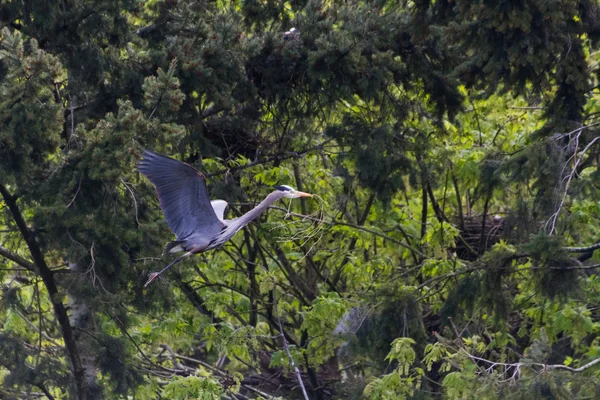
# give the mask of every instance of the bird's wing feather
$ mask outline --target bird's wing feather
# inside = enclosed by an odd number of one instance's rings
[[[138,170],[148,178],[156,188],[163,213],[169,227],[178,239],[183,239],[195,233],[211,235],[220,231],[223,225],[215,213],[209,199],[204,176],[189,165],[180,161],[146,150],[143,155],[143,159],[138,163]]]
[[[212,200],[211,203],[213,209],[219,220],[223,221],[224,217],[225,210],[228,204],[226,201],[222,200]]]

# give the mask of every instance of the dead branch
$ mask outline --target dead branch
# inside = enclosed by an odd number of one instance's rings
[[[577,253],[584,253],[597,250],[598,249],[600,249],[600,243],[595,243],[595,244],[585,247],[565,247],[564,250],[568,252]]]
[[[287,341],[285,337],[281,319],[278,312],[277,302],[276,295],[276,286],[273,291],[273,297],[274,309],[277,320],[278,320],[279,328],[284,347],[290,362],[290,364],[294,370],[295,374],[300,386],[305,400],[310,400],[308,396],[304,385],[302,379],[300,372],[294,361],[290,351],[288,345]]]

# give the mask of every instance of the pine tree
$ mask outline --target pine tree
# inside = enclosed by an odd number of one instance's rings
[[[593,299],[594,285],[580,272],[579,250],[564,246],[594,237],[596,228],[581,229],[581,214],[592,214],[597,170],[595,89],[597,65],[590,67],[590,53],[596,48],[600,13],[596,2],[543,0],[374,2],[271,1],[215,2],[170,0],[142,2],[89,0],[76,2],[10,1],[0,4],[0,186],[0,282],[2,286],[0,357],[4,397],[40,390],[49,398],[65,395],[80,399],[177,396],[262,395],[257,382],[285,397],[300,395],[297,377],[289,372],[292,357],[312,398],[336,397],[333,381],[341,381],[337,353],[343,339],[333,334],[337,322],[349,309],[366,311],[365,323],[346,335],[363,370],[351,377],[361,392],[366,384],[361,375],[373,378],[365,393],[413,395],[421,386],[459,396],[478,386],[495,393],[497,382],[475,376],[478,365],[465,351],[505,360],[526,351],[529,365],[546,362],[535,354],[558,336],[582,332],[581,343],[596,329],[586,310],[569,304],[578,289]],[[320,194],[330,212],[317,214],[321,203],[301,201],[270,210],[223,249],[188,261],[145,292],[142,287],[146,273],[164,264],[155,257],[170,237],[151,185],[136,172],[134,165],[145,147],[192,163],[207,175],[211,194],[230,201],[232,217],[243,213],[273,185],[283,183]],[[502,107],[506,94],[544,112],[521,138],[496,142],[510,122],[476,107]],[[562,375],[556,373],[544,381],[520,382],[522,392],[561,394]],[[573,343],[560,349],[571,357],[596,351]],[[512,318],[526,320],[532,331],[524,334]],[[562,317],[556,325],[547,321],[548,311]],[[492,210],[508,213],[506,218],[491,218]],[[467,257],[452,254],[460,245]],[[534,335],[544,327],[550,335]]]

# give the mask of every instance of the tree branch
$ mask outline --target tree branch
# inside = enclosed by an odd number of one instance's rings
[[[174,275],[180,289],[186,297],[190,302],[196,309],[200,314],[207,316],[215,323],[220,323],[223,321],[217,317],[209,310],[204,306],[204,301],[192,286],[188,283],[184,282],[179,272],[175,271]]]
[[[300,386],[305,400],[310,400],[308,396],[299,370],[294,361],[288,346],[285,336],[280,316],[278,311],[276,295],[276,287],[274,291],[274,309],[278,323],[280,332],[284,347],[290,362],[290,364],[294,370],[295,374]]]
[[[53,274],[46,262],[39,246],[33,235],[27,225],[18,207],[15,196],[11,195],[9,191],[2,185],[0,185],[0,192],[20,232],[28,247],[36,267],[35,270],[41,277],[45,285],[57,319],[62,331],[62,335],[65,343],[72,367],[77,393],[77,398],[84,400],[87,398],[87,387],[85,382],[84,371],[79,353],[79,350],[74,338],[73,332],[65,306],[62,302]]]
[[[384,234],[359,225],[337,221],[327,221],[308,215],[304,215],[293,212],[288,212],[288,210],[284,208],[277,206],[269,206],[270,209],[272,209],[284,212],[288,215],[298,217],[304,219],[318,222],[323,223],[327,225],[334,226],[338,225],[341,226],[346,226],[372,234],[372,235],[380,237],[393,243],[403,247],[424,257],[426,257],[424,254],[415,248],[399,240]]]
[[[462,348],[460,348],[468,357],[475,361],[483,362],[491,366],[486,369],[486,371],[490,371],[497,366],[504,367],[507,372],[510,368],[514,368],[517,370],[522,367],[533,366],[541,367],[543,371],[552,369],[559,370],[565,370],[574,373],[582,372],[595,365],[600,363],[600,358],[597,358],[590,362],[578,368],[574,368],[561,364],[549,364],[537,363],[521,362],[511,363],[497,362],[472,355]],[[521,375],[515,372],[511,379]]]
[[[593,251],[600,249],[600,243],[597,243],[587,247],[565,247],[564,250],[568,252],[577,253],[583,253]]]
[[[600,363],[600,358],[596,358],[596,359],[578,368],[574,368],[564,365],[556,364],[558,365],[545,365],[546,370],[547,369],[561,369],[566,370],[570,372],[575,373],[581,372],[599,363]]]
[[[30,261],[7,249],[1,246],[0,247],[0,255],[33,272],[37,273],[37,269],[35,265]]]
[[[312,151],[318,150],[322,150],[324,145],[332,141],[334,139],[329,139],[319,144],[319,145],[296,152],[286,152],[280,153],[260,159],[256,159],[256,160],[245,165],[240,166],[221,170],[211,173],[203,174],[207,177],[210,177],[235,172],[253,167],[254,166],[278,160],[279,161],[292,158],[298,158],[302,157],[308,153]]]

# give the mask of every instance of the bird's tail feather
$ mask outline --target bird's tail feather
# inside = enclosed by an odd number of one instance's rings
[[[168,243],[166,245],[163,252],[163,255],[166,255],[172,253],[180,252],[186,250],[181,245],[185,242],[181,240],[176,240]]]

